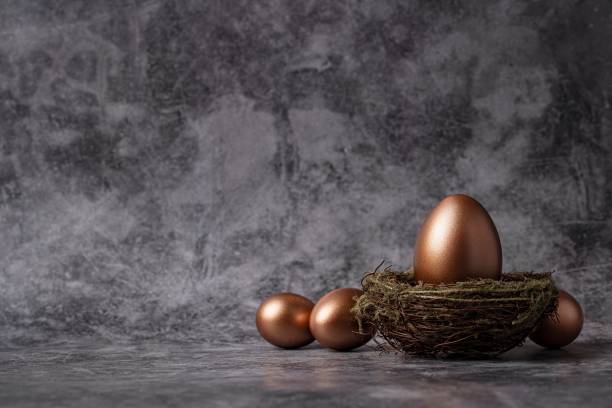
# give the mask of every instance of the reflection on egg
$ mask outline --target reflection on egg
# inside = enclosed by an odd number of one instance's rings
[[[477,278],[486,278],[497,279],[501,278],[502,257],[500,240],[495,225],[486,210],[474,199],[466,195],[459,194],[446,197],[437,205],[429,215],[422,226],[417,238],[414,259],[415,280],[431,283],[449,283]]]
[[[359,328],[358,323],[351,312],[351,308],[355,305],[355,298],[363,294],[362,290],[351,288],[341,288],[329,292],[318,301],[312,311],[310,319],[310,328],[312,333],[318,342],[327,347],[338,350],[348,350],[362,346],[372,338],[372,332],[364,333],[359,333]]]
[[[263,338],[272,344],[284,348],[295,348],[304,346],[312,342],[314,339],[309,329],[309,322],[310,314],[314,305],[310,300],[302,296],[291,293],[280,293],[267,298],[260,306],[257,311],[256,318],[256,325],[259,332]]]
[[[556,316],[552,316],[544,320],[536,330],[530,335],[530,339],[540,346],[553,349],[563,347],[569,344],[577,338],[581,331],[583,324],[583,312],[579,303],[567,292],[560,290],[556,312]]]

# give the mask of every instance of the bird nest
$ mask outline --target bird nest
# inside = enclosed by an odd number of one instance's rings
[[[450,357],[477,358],[496,356],[521,344],[543,318],[554,313],[558,293],[550,273],[538,273],[516,272],[503,274],[501,280],[481,279],[445,284],[428,284],[415,281],[412,269],[405,272],[397,272],[388,267],[381,271],[367,273],[362,280],[364,294],[358,298],[352,311],[358,320],[361,332],[366,326],[374,326],[379,334],[391,347],[408,355],[413,355],[443,358]]]

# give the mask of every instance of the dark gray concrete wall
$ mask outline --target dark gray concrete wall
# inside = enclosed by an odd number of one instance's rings
[[[159,338],[243,341],[255,337],[253,315],[260,299],[276,291],[293,291],[315,298],[338,286],[357,286],[361,275],[385,258],[399,267],[410,266],[417,229],[429,210],[446,194],[461,192],[473,195],[490,211],[502,238],[505,270],[556,270],[557,282],[582,301],[589,324],[586,338],[605,336],[612,321],[612,23],[612,3],[606,0],[576,1],[300,1],[142,1],[5,0],[0,3],[0,339],[5,343],[24,343],[66,336],[94,336],[108,339]]]

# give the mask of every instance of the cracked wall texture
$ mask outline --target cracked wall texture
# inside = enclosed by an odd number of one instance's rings
[[[5,1],[0,2],[0,342],[19,344],[88,335],[114,341],[148,338],[247,341],[257,338],[252,317],[261,298],[278,291],[294,291],[315,299],[332,288],[357,285],[362,274],[385,258],[400,268],[410,266],[417,230],[429,210],[447,194],[462,192],[475,196],[490,211],[502,239],[505,270],[555,270],[557,282],[581,300],[588,322],[584,340],[609,336],[612,317],[612,4],[608,0],[476,1],[333,0],[327,1],[169,0]]]

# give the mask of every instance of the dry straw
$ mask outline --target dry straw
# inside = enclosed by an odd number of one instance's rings
[[[361,331],[366,325],[373,325],[390,346],[409,355],[440,357],[482,358],[495,356],[522,344],[541,319],[554,313],[558,292],[549,273],[528,273],[516,272],[503,274],[502,280],[483,279],[439,285],[416,282],[412,270],[397,272],[386,266],[385,270],[367,273],[362,280],[363,293],[352,310],[359,322]]]

